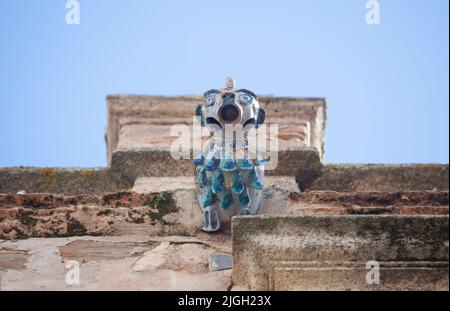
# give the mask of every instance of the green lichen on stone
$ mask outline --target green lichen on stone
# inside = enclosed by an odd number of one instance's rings
[[[157,211],[150,210],[148,215],[152,220],[160,222],[164,224],[168,223],[162,218],[167,215],[178,211],[178,207],[176,206],[175,202],[170,194],[166,192],[159,192],[152,198],[145,201],[143,205],[148,206]]]

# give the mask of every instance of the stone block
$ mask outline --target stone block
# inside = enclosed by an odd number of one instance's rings
[[[195,108],[201,101],[201,97],[192,96],[182,97],[133,96],[108,96],[108,127],[106,133],[106,137],[108,152],[108,160],[112,170],[128,182],[138,177],[151,176],[180,176],[193,175],[193,166],[190,159],[174,160],[170,154],[170,145],[177,137],[170,136],[170,128],[176,124],[192,125],[192,119]],[[260,97],[259,102],[265,107],[268,117],[267,123],[275,123],[279,125],[278,141],[279,149],[278,162],[284,164],[278,166],[275,170],[266,172],[270,175],[287,175],[294,176],[300,169],[310,175],[315,176],[321,167],[321,161],[324,151],[324,134],[326,118],[326,104],[324,99],[318,98],[288,98]]]
[[[244,216],[234,217],[232,221],[233,263],[233,283],[239,287],[254,290],[315,290],[319,289],[334,290],[393,290],[398,289],[421,290],[427,289],[440,290],[448,290],[448,254],[449,248],[448,237],[449,215],[339,215],[275,216],[261,215],[252,217]],[[366,284],[365,279],[367,272],[366,263],[373,260],[379,261],[380,267],[380,284]]]
[[[209,266],[210,271],[219,271],[229,269],[233,268],[232,267],[232,256],[227,254],[223,254],[213,253],[214,254],[210,254],[208,258]]]
[[[327,190],[345,192],[368,191],[396,191],[419,190],[449,191],[449,164],[325,164],[313,178],[300,172],[296,174],[296,178],[300,188],[307,191]]]

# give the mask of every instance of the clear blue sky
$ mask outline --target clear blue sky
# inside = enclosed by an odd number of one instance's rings
[[[81,25],[65,25],[65,0],[0,0],[0,166],[106,166],[106,149],[103,136],[106,123],[105,95],[122,93],[161,95],[200,94],[207,89],[223,85],[225,76],[234,76],[238,85],[252,90],[261,95],[326,97],[328,102],[325,154],[326,162],[393,163],[448,162],[449,156],[449,8],[448,0],[381,0],[381,25],[369,25],[365,23],[366,0],[252,1],[212,1],[80,0]]]

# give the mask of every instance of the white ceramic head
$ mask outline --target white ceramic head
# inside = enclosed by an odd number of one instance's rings
[[[214,133],[224,131],[226,124],[232,125],[235,128],[247,131],[252,128],[256,128],[264,122],[265,118],[265,111],[260,106],[256,96],[253,92],[246,89],[235,89],[235,81],[231,78],[227,78],[225,88],[219,89],[213,89],[204,93],[203,102],[196,108],[196,115],[200,120],[201,124],[208,127]]]

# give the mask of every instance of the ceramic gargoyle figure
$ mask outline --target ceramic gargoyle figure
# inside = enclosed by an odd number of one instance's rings
[[[228,223],[233,215],[256,215],[262,198],[264,170],[265,160],[254,150],[250,150],[248,142],[248,131],[253,128],[257,128],[265,121],[265,111],[260,106],[254,93],[245,89],[235,89],[233,80],[229,77],[225,88],[209,90],[204,94],[203,103],[197,106],[195,114],[202,126],[207,126],[211,133],[207,147],[194,159],[195,171],[195,179],[197,199],[204,216],[204,220],[202,229],[209,232],[219,230],[222,223]]]

